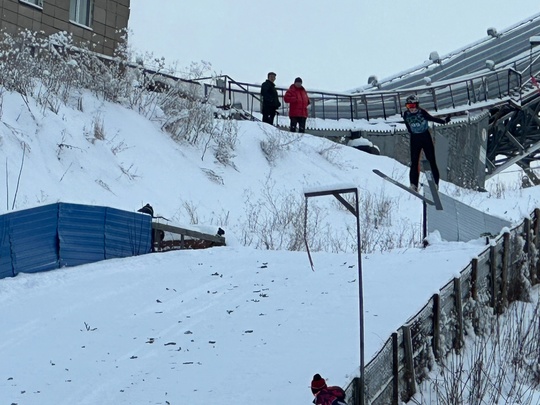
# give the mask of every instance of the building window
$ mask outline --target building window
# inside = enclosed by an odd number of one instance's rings
[[[89,27],[90,27],[92,23],[93,5],[93,0],[70,0],[70,21]]]
[[[36,7],[42,8],[43,6],[43,0],[19,0],[19,2],[28,4],[38,6]]]

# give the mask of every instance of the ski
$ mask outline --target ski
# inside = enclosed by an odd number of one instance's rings
[[[432,198],[435,206],[437,210],[443,210],[442,202],[441,202],[437,186],[434,180],[430,165],[427,160],[422,160],[423,169],[426,176],[431,193]]]
[[[373,172],[378,175],[384,179],[397,186],[408,192],[414,196],[422,200],[428,204],[433,205],[435,205],[435,203],[421,194],[415,191],[403,184],[388,176],[377,169],[373,169]]]

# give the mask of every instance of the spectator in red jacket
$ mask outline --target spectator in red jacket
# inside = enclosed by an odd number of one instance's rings
[[[290,122],[290,132],[296,132],[297,124],[299,127],[299,133],[305,133],[306,120],[308,116],[308,112],[307,108],[310,103],[310,101],[306,91],[302,84],[302,79],[298,76],[284,95],[284,101],[290,104],[289,112]]]
[[[319,374],[315,374],[311,383],[311,388],[312,392],[315,397],[313,403],[317,405],[339,405],[341,404],[346,405],[345,400],[346,395],[344,391],[341,387],[336,386],[332,386],[328,387],[325,380]]]

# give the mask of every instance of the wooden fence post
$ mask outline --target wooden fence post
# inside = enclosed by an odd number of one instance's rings
[[[352,405],[363,405],[361,404],[360,403],[360,394],[362,378],[356,377],[354,379],[354,384],[353,397],[352,399],[348,399],[349,403],[352,402]]]
[[[478,299],[478,258],[473,258],[471,261],[471,295],[473,300],[477,301]]]
[[[490,246],[490,251],[489,255],[490,259],[490,289],[490,305],[493,309],[496,314],[497,300],[497,269],[496,250],[496,246]]]
[[[536,273],[534,270],[532,252],[533,252],[532,243],[534,238],[532,234],[532,226],[530,218],[525,218],[524,221],[525,245],[525,251],[527,256],[527,260],[529,265],[529,270],[528,274],[531,285],[536,285],[537,282],[536,277]]]
[[[454,344],[454,348],[458,353],[461,349],[463,344],[464,339],[463,334],[463,311],[462,300],[461,285],[460,278],[455,277],[453,281],[454,287],[453,291],[454,295],[455,310],[456,316],[456,334]]]
[[[440,351],[439,353],[440,345],[440,316],[441,312],[440,305],[440,295],[437,293],[433,295],[433,334],[432,349],[436,360],[439,360]]]
[[[478,312],[476,307],[478,304],[478,258],[473,258],[471,261],[471,298],[475,301],[476,305],[473,306],[473,311],[472,318],[473,326],[475,333],[479,333],[479,319]]]
[[[534,211],[534,225],[533,232],[534,244],[536,248],[537,256],[538,258],[538,250],[540,247],[540,208],[536,208]],[[540,280],[540,260],[537,260],[535,272],[536,277],[535,278],[537,281]]]
[[[393,387],[392,400],[392,405],[399,405],[399,350],[398,335],[395,331],[392,335],[393,360],[393,364],[392,368],[393,374],[392,389]]]
[[[405,400],[407,401],[416,393],[415,372],[414,368],[413,349],[411,334],[410,325],[402,325],[403,335],[403,340],[405,352],[406,377],[407,387],[407,394],[408,398]]]
[[[157,252],[161,250],[161,243],[160,234],[158,230],[153,228],[152,231],[152,252]]]
[[[501,314],[505,311],[508,301],[508,269],[510,261],[510,233],[505,231],[503,238],[503,252],[501,274],[501,283],[500,296],[498,302],[498,313]]]

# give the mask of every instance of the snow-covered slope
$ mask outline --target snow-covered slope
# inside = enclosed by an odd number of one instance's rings
[[[415,198],[388,184],[370,171],[375,167],[405,182],[408,169],[389,158],[369,155],[316,137],[289,134],[259,123],[239,121],[236,155],[228,166],[218,163],[210,150],[174,142],[151,121],[119,105],[99,101],[87,93],[82,96],[82,110],[63,105],[57,115],[30,100],[27,105],[18,94],[4,93],[1,113],[0,142],[7,181],[0,194],[1,212],[59,201],[104,205],[133,211],[150,201],[157,213],[184,225],[193,222],[225,228],[228,247],[197,251],[184,251],[111,261],[0,280],[0,402],[24,404],[163,404],[237,402],[274,404],[286,398],[290,403],[310,402],[309,382],[314,373],[321,373],[332,384],[345,385],[358,370],[358,274],[354,217],[331,198],[310,201],[310,210],[320,213],[319,221],[311,230],[310,240],[330,253],[314,253],[315,272],[310,269],[306,253],[253,249],[254,245],[265,247],[262,231],[278,229],[271,239],[278,247],[281,225],[269,220],[303,200],[303,189],[327,185],[356,184],[363,199],[362,228],[369,219],[368,210],[387,200],[389,209],[382,224],[370,231],[371,238],[386,227],[390,243],[401,237],[419,242],[422,205]],[[370,358],[385,340],[439,288],[483,249],[483,240],[454,244],[436,240],[426,249],[408,247],[362,256],[365,303],[366,359]],[[513,172],[499,195],[458,190],[446,183],[440,188],[477,207],[516,221],[537,206],[540,193],[537,188],[513,191]]]

